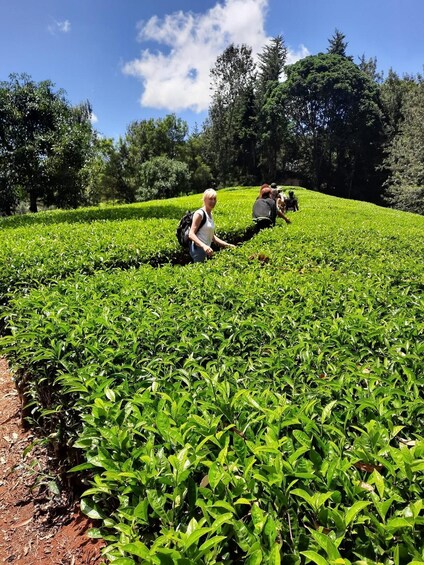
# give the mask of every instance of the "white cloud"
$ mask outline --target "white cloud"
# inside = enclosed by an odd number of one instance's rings
[[[98,118],[96,114],[93,111],[90,116],[90,120],[92,124],[96,124],[98,122]]]
[[[54,20],[53,23],[49,24],[48,29],[50,33],[54,35],[58,32],[63,33],[67,33],[71,31],[71,22],[68,20],[60,21]]]
[[[309,51],[302,43],[297,51],[293,51],[289,49],[288,51],[286,63],[288,65],[290,65],[303,58],[311,54],[310,53]]]
[[[210,100],[210,70],[218,57],[230,43],[241,44],[245,43],[251,47],[254,55],[261,51],[268,39],[264,27],[268,6],[268,0],[225,0],[202,14],[179,11],[161,18],[154,16],[146,22],[139,22],[139,42],[154,41],[164,48],[153,53],[150,49],[143,49],[139,57],[123,65],[124,74],[135,76],[142,81],[143,89],[140,99],[141,106],[176,112],[189,109],[200,113],[208,108]],[[309,53],[302,45],[297,53],[289,51],[288,62],[293,62]]]

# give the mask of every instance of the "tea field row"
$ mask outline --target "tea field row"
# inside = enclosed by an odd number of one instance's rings
[[[100,523],[90,534],[107,540],[105,558],[119,565],[137,563],[392,563],[424,562],[423,519],[424,417],[422,360],[424,353],[423,260],[424,222],[421,217],[299,190],[301,211],[291,215],[292,223],[264,231],[234,249],[222,251],[206,264],[147,266],[111,272],[87,266],[50,285],[43,285],[12,296],[4,314],[9,333],[1,342],[31,402],[28,413],[34,425],[59,446],[70,446],[75,472],[88,483],[81,502],[85,512]],[[217,227],[230,234],[249,227],[254,190],[220,192],[216,215]],[[153,221],[156,253],[162,253],[174,232],[176,220]],[[122,220],[123,233],[131,225]],[[179,211],[192,207],[184,201]]]

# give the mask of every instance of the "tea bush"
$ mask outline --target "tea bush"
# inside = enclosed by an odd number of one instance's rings
[[[182,256],[183,252],[175,237],[176,226],[186,209],[195,209],[201,205],[200,194],[188,197],[106,208],[91,208],[68,211],[58,211],[0,219],[0,263],[2,267],[0,274],[0,295],[2,304],[17,290],[21,293],[42,283],[52,284],[58,279],[77,273],[91,274],[98,270],[126,269],[150,263],[156,265],[176,260]],[[251,203],[256,195],[256,189],[242,191],[247,197],[244,201],[234,192],[226,194],[216,213],[219,233],[226,237],[240,239],[251,224]]]
[[[292,215],[293,224],[264,231],[234,250],[224,250],[207,264],[154,268],[148,265],[124,271],[86,273],[85,268],[52,286],[44,285],[11,299],[5,317],[10,334],[1,341],[3,349],[26,384],[33,422],[59,445],[73,446],[81,454],[72,471],[83,474],[90,483],[80,502],[84,511],[100,523],[90,534],[108,541],[104,556],[113,563],[318,563],[408,563],[424,561],[423,512],[424,439],[423,434],[423,264],[424,222],[421,217],[299,190],[301,212]],[[248,226],[254,192],[237,190],[220,193],[218,206],[223,211],[217,225],[242,230]],[[156,251],[167,245],[163,223],[156,222]],[[237,221],[232,218],[235,201],[240,202]]]

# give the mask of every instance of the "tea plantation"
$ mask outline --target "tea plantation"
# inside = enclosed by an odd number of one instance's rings
[[[85,485],[80,507],[98,524],[89,535],[106,539],[105,560],[116,565],[147,564],[373,564],[413,565],[424,562],[424,300],[424,217],[297,189],[301,212],[291,213],[291,226],[278,219],[276,228],[251,236],[251,210],[258,188],[220,190],[214,217],[220,236],[238,243],[237,248],[221,251],[207,264],[187,264],[175,237],[175,228],[184,211],[200,206],[200,195],[128,206],[47,213],[0,221],[1,282],[3,335],[0,349],[12,364],[18,386],[28,400],[26,415],[36,431],[49,439],[57,453],[66,454],[72,474]]]

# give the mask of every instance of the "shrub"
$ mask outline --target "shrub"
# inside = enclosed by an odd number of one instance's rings
[[[188,166],[183,162],[161,156],[162,157],[155,157],[148,161],[142,164],[140,171],[141,186],[138,190],[137,197],[142,201],[158,198],[160,199],[173,197],[184,193],[188,191],[190,184],[190,174]]]

